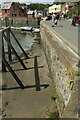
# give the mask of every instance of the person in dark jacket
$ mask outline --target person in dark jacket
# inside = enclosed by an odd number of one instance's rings
[[[80,27],[80,14],[78,18],[79,24]]]
[[[72,22],[71,26],[72,25],[76,26],[76,24],[77,16],[74,14]]]

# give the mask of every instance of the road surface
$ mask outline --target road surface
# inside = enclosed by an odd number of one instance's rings
[[[58,21],[58,25],[54,27],[52,27],[52,21],[44,21],[44,25],[45,24],[49,27],[51,31],[55,33],[60,39],[61,37],[61,41],[62,40],[77,54],[80,55],[79,52],[80,54],[79,40],[80,37],[79,36],[80,28],[78,27],[71,26],[71,21],[69,20],[60,20],[62,21]]]

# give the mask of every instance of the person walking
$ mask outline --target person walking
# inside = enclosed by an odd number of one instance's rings
[[[62,16],[60,12],[59,17],[59,21],[61,21],[61,16]]]
[[[77,18],[76,14],[74,14],[72,22],[71,26],[72,25],[76,26],[76,22]]]
[[[62,21],[64,18],[64,14],[62,12]]]
[[[35,15],[34,10],[32,15],[34,19],[34,13]]]
[[[55,26],[57,26],[58,21],[56,17],[55,18]]]
[[[58,13],[56,17],[57,19],[58,21],[60,16]]]
[[[79,24],[80,27],[80,14],[78,18]]]
[[[53,13],[52,14],[52,27],[56,26],[55,25],[55,19],[56,15]]]

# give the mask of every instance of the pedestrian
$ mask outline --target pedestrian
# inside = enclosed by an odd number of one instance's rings
[[[40,26],[41,18],[41,17],[38,13],[37,20],[38,25],[37,23],[39,29]]]
[[[77,17],[75,13],[73,17],[72,24],[70,24],[76,26]]]
[[[59,16],[59,21],[61,21],[61,13]]]
[[[56,17],[55,16],[55,24],[56,26],[58,21]]]
[[[63,15],[64,20],[65,20],[66,14]]]
[[[61,16],[62,16],[60,11],[59,16],[59,21],[61,21]]]
[[[58,13],[56,17],[57,19],[58,21],[60,16]]]
[[[78,18],[79,24],[80,27],[80,14]]]
[[[56,15],[52,13],[52,27],[56,26],[55,25],[55,19]]]
[[[34,10],[32,15],[34,19],[34,13],[35,15]]]
[[[38,11],[34,10],[34,19],[38,18],[37,17],[37,12]]]
[[[64,18],[64,14],[62,12],[62,21]]]

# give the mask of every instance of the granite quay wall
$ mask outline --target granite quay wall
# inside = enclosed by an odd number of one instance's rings
[[[27,26],[31,26],[37,28],[38,26],[38,20],[36,19],[24,17],[13,17],[11,18],[9,18],[9,24],[11,27],[11,19],[13,18],[13,26],[18,27],[23,27],[29,25]],[[3,26],[5,26],[5,18],[3,18],[2,25]]]
[[[52,80],[53,87],[56,95],[58,107],[59,107],[60,115],[63,117],[67,117],[68,115],[68,118],[75,117],[77,116],[77,112],[76,107],[78,103],[78,77],[75,75],[78,74],[78,68],[76,66],[77,62],[78,64],[78,59],[75,55],[62,40],[53,33],[48,26],[43,23],[45,22],[41,22],[40,27],[40,29],[41,41],[46,58],[48,66]]]

